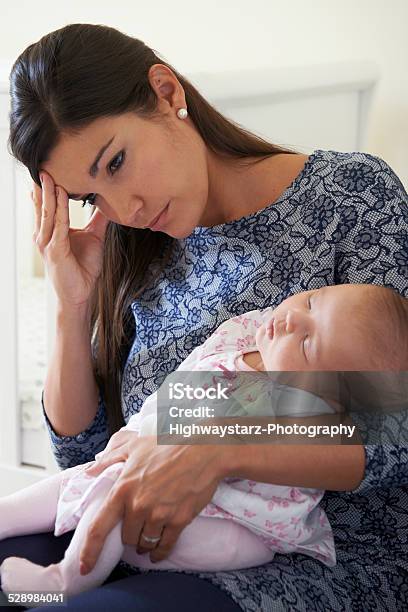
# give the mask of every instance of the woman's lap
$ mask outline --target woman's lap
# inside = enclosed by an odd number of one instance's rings
[[[128,610],[146,612],[161,609],[167,612],[179,612],[192,609],[196,612],[205,612],[209,609],[215,609],[220,612],[237,612],[241,609],[219,588],[208,581],[191,575],[173,572],[160,571],[123,577],[118,566],[101,587],[69,598],[67,605],[62,609],[83,610]],[[47,533],[15,537],[0,541],[0,563],[9,556],[21,556],[44,566],[61,561],[74,532],[68,532],[56,538],[51,532]],[[33,608],[38,611],[58,608],[53,606]],[[26,610],[24,607],[15,607],[16,610]]]
[[[211,580],[189,573],[158,571],[128,576],[119,566],[115,568],[102,587],[69,598],[66,610],[134,610],[138,612],[151,612],[159,609],[168,612],[180,612],[184,610],[202,612],[215,609],[220,612],[237,612],[242,609],[222,589],[231,590],[244,609],[259,604],[256,609],[273,611],[285,609],[302,610],[361,610],[365,603],[372,611],[407,610],[408,594],[401,591],[406,581],[396,566],[390,562],[382,564],[375,563],[373,552],[367,544],[364,559],[343,550],[338,550],[338,564],[333,568],[329,568],[318,562],[302,555],[277,555],[274,561],[261,567],[248,570],[216,573]],[[17,537],[0,541],[0,563],[8,556],[21,556],[44,566],[61,560],[74,532],[70,532],[58,537],[48,533]],[[34,608],[39,610],[57,609],[54,605]],[[360,567],[364,560],[365,571]],[[24,606],[16,609],[25,610]]]

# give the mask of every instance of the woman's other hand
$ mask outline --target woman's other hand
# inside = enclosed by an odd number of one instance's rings
[[[225,476],[222,456],[226,447],[219,445],[159,445],[156,436],[139,436],[136,432],[122,430],[113,435],[111,447],[99,455],[99,460],[86,471],[95,476],[108,466],[119,461],[126,461],[123,471],[90,526],[81,554],[81,573],[85,574],[92,570],[98,558],[107,535],[123,517],[122,537],[123,545],[134,545],[139,553],[150,552],[151,561],[158,561],[166,558],[183,530],[211,500],[220,480]],[[162,537],[157,544],[145,542],[141,534],[150,537]]]
[[[109,221],[97,209],[84,229],[73,229],[69,227],[69,202],[68,195],[62,187],[56,187],[52,178],[47,172],[41,170],[42,182],[42,190],[37,184],[33,183],[32,197],[35,207],[35,228],[33,234],[33,240],[37,245],[61,304],[71,306],[77,306],[87,302],[101,272],[105,232]]]

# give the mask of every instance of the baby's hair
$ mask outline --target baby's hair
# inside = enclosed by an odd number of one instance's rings
[[[372,369],[385,371],[394,370],[408,370],[408,299],[402,296],[392,288],[375,285],[364,285],[366,292],[365,299],[363,298],[356,320],[362,332],[367,338],[370,351]]]
[[[361,285],[364,289],[360,303],[356,310],[355,322],[366,341],[370,359],[369,366],[371,371],[347,371],[342,373],[341,380],[342,405],[351,409],[377,411],[382,413],[399,412],[406,406],[406,399],[408,395],[408,300],[391,288],[375,285]]]

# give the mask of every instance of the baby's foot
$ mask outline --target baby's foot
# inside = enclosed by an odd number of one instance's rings
[[[58,564],[52,564],[46,567],[35,564],[26,559],[17,557],[10,557],[5,559],[0,566],[1,588],[6,594],[27,591],[31,592],[46,591],[44,592],[55,591],[62,592],[62,578]],[[30,604],[25,602],[25,607],[38,607],[38,602]]]

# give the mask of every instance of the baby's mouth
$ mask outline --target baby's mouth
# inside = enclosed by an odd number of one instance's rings
[[[274,335],[274,318],[275,317],[271,316],[270,311],[266,310],[267,311],[261,312],[261,317],[263,325],[265,326],[268,331],[268,335],[270,339],[272,339]]]

